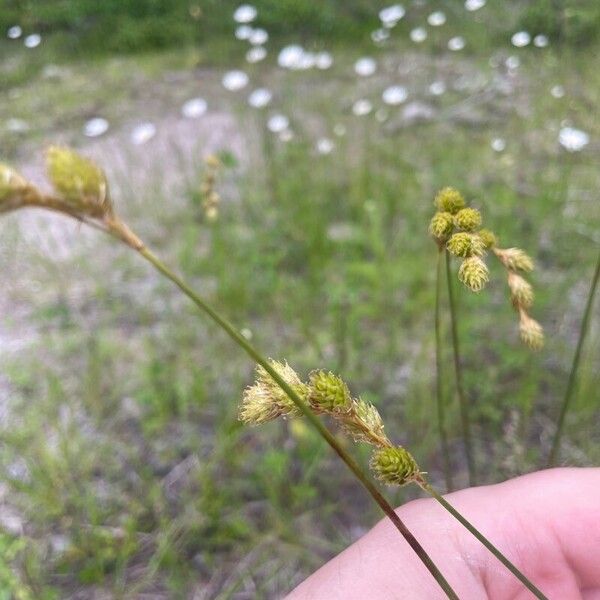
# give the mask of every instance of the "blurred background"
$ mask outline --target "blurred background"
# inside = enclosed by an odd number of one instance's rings
[[[471,402],[479,481],[493,482],[542,467],[547,456],[600,243],[600,64],[600,4],[594,0],[405,0],[402,5],[370,0],[255,0],[250,6],[227,0],[0,0],[0,155],[37,183],[44,184],[43,151],[51,143],[69,144],[105,167],[117,209],[152,247],[238,325],[269,356],[287,360],[303,375],[320,366],[343,374],[355,394],[374,402],[384,417],[390,438],[409,447],[436,484],[444,487],[435,406],[434,306],[436,247],[427,232],[436,190],[447,185],[459,187],[506,247],[521,246],[536,259],[534,316],[545,326],[546,349],[534,354],[521,344],[502,269],[490,258],[491,282],[479,296],[457,287],[466,390]],[[253,365],[184,298],[124,246],[58,216],[31,211],[2,217],[0,226],[0,599],[105,598],[278,598],[372,526],[381,516],[339,461],[303,421],[276,422],[254,429],[242,427],[236,416],[243,388],[253,381]],[[560,462],[588,466],[600,461],[600,320],[596,303]],[[445,318],[447,406],[456,484],[467,484]],[[207,206],[205,190],[212,155],[218,157],[215,200]],[[414,498],[412,489],[386,492],[395,504]],[[368,451],[351,447],[365,465]]]

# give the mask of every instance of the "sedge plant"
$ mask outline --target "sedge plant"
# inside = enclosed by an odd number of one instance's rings
[[[259,367],[262,380],[269,382],[269,403],[246,403],[246,412],[254,410],[254,422],[263,422],[280,415],[289,414],[304,415],[311,424],[347,466],[404,538],[434,578],[448,598],[457,600],[458,596],[422,546],[399,517],[369,476],[313,411],[306,400],[304,386],[289,370],[280,368],[261,353],[216,309],[199,295],[181,278],[157,257],[116,213],[104,172],[94,163],[67,148],[53,146],[47,151],[47,171],[55,192],[51,194],[45,193],[10,167],[0,163],[0,214],[24,208],[41,208],[68,216],[112,236],[139,254],[161,274],[177,286],[192,302],[224,331]],[[365,419],[376,419],[375,411],[369,412]]]
[[[521,340],[534,351],[543,348],[544,338],[541,325],[529,315],[534,296],[532,287],[519,272],[530,272],[534,267],[532,259],[520,248],[500,248],[495,234],[490,229],[482,229],[482,216],[479,210],[468,206],[462,194],[454,188],[446,187],[439,191],[434,201],[437,211],[429,223],[429,232],[435,241],[438,249],[435,320],[436,336],[436,351],[438,426],[442,451],[447,457],[448,449],[443,392],[441,383],[441,340],[440,323],[441,269],[442,255],[445,255],[445,265],[456,390],[459,404],[461,425],[470,485],[476,484],[476,469],[472,438],[469,401],[464,388],[458,326],[458,316],[451,264],[452,255],[462,261],[457,274],[459,279],[470,291],[477,293],[483,290],[489,280],[489,270],[484,259],[488,252],[492,252],[506,269],[511,301],[519,316],[519,327]],[[445,464],[447,485],[451,484],[449,460]]]
[[[378,479],[389,486],[401,486],[414,483],[433,498],[473,535],[538,599],[546,599],[545,595],[494,545],[471,523],[450,504],[427,480],[426,473],[422,471],[411,453],[403,447],[392,443],[386,434],[383,419],[374,405],[352,395],[347,384],[339,376],[324,370],[313,371],[306,382],[302,381],[294,369],[284,362],[271,360],[270,364],[297,392],[315,415],[327,415],[349,436],[356,442],[368,444],[373,448],[369,466]],[[281,417],[295,417],[301,415],[298,407],[282,394],[276,383],[262,365],[258,365],[255,383],[244,391],[238,418],[248,425],[257,425]]]

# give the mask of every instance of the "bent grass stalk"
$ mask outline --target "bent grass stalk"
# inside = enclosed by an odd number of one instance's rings
[[[222,315],[199,295],[181,278],[165,265],[121,219],[115,215],[103,172],[96,165],[65,148],[50,148],[49,153],[49,169],[51,178],[59,197],[45,195],[10,168],[0,164],[0,214],[26,207],[46,208],[74,218],[114,237],[138,253],[161,274],[172,282],[203,312],[228,334],[231,339],[262,367],[347,466],[404,538],[450,600],[458,600],[458,596],[422,546],[396,513],[393,508],[359,465],[311,410],[309,406],[285,380],[265,357]]]
[[[441,295],[443,275],[442,276],[443,248],[438,249],[436,276],[435,314],[436,372],[436,395],[438,418],[438,427],[441,449],[443,456],[445,481],[447,491],[452,491],[453,487],[453,480],[448,439],[445,420],[445,408],[444,404],[445,400],[443,392],[443,366],[442,351],[441,328]]]
[[[452,279],[451,275],[450,254],[446,249],[446,278],[447,282],[451,328],[453,352],[453,361],[455,374],[456,388],[459,404],[462,431],[468,470],[469,480],[469,484],[472,486],[476,484],[476,476],[475,463],[473,454],[468,401],[464,391],[461,362],[457,321],[457,312]]]
[[[556,430],[553,440],[551,450],[548,459],[547,466],[551,467],[555,465],[558,458],[561,440],[564,428],[566,417],[574,390],[582,351],[589,326],[596,291],[600,277],[600,253],[599,253],[586,304],[579,333],[579,336],[569,376],[565,393],[561,407]]]

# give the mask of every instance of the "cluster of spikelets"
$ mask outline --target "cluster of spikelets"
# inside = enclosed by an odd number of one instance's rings
[[[523,342],[532,349],[540,349],[544,342],[543,330],[539,323],[530,317],[528,310],[532,305],[534,296],[532,287],[518,272],[531,272],[534,267],[532,259],[522,250],[518,248],[501,249],[497,245],[497,236],[488,229],[482,229],[482,216],[478,210],[467,206],[464,198],[460,192],[447,186],[435,196],[436,212],[430,222],[429,231],[436,241],[440,249],[445,247],[451,254],[462,259],[458,274],[461,281],[474,292],[480,292],[489,280],[489,272],[484,260],[488,251],[493,252],[507,270],[512,304],[519,315],[520,335]]]
[[[92,162],[67,148],[53,146],[48,149],[46,156],[46,163],[48,176],[53,185],[55,193],[51,195],[45,194],[9,166],[0,163],[0,212],[6,212],[25,207],[40,207],[59,211],[80,218],[86,217],[96,219],[101,219],[112,214],[112,207],[105,176],[102,170]]]
[[[379,479],[390,485],[401,485],[422,480],[423,475],[414,459],[407,450],[400,446],[394,446],[385,434],[383,420],[376,408],[370,403],[358,398],[353,398],[348,387],[342,379],[333,373],[321,370],[312,372],[309,376],[308,382],[303,382],[295,371],[286,363],[271,360],[270,365],[288,385],[310,408],[317,415],[326,415],[332,418],[341,428],[347,434],[357,442],[367,443],[374,448],[370,463],[371,468]],[[244,393],[239,417],[244,423],[256,425],[281,417],[293,417],[300,416],[300,410],[263,367],[257,366],[255,384],[247,388]]]
[[[202,197],[202,206],[206,219],[211,222],[216,220],[218,216],[220,201],[220,196],[216,190],[217,179],[222,166],[221,162],[217,156],[211,154],[205,158],[205,168],[200,188],[200,192]]]

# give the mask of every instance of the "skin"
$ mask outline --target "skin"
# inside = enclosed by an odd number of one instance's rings
[[[447,500],[500,549],[551,600],[600,600],[600,468],[577,469],[567,468],[542,471],[494,485],[467,489],[447,495]],[[403,600],[444,599],[445,595],[406,543],[387,520],[383,520],[364,536],[306,580],[288,596],[288,600]],[[462,600],[524,600],[534,597],[511,573],[433,499],[423,499],[411,502],[397,509],[399,515],[422,544]]]

